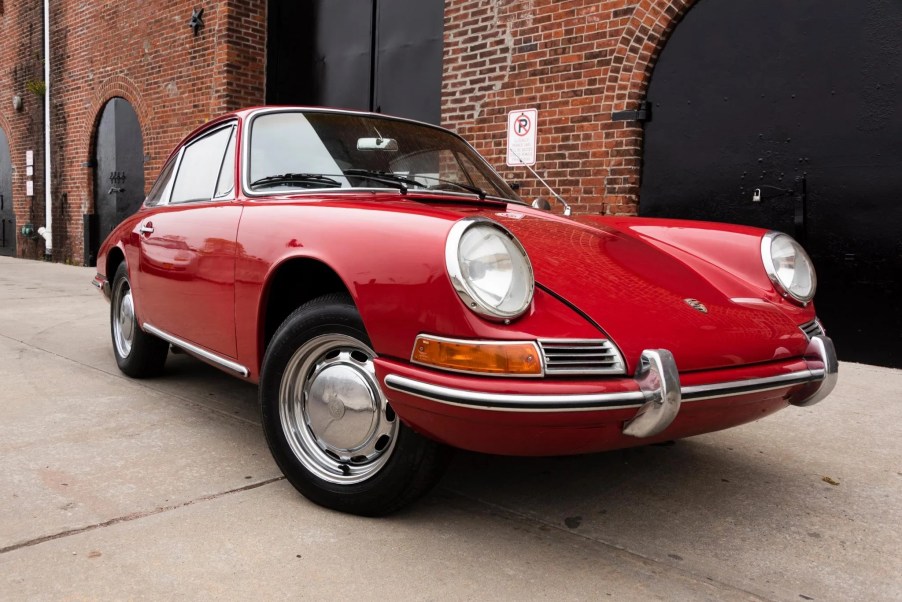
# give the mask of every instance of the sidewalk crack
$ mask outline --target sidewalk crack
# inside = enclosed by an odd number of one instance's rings
[[[158,507],[151,510],[137,512],[111,519],[103,522],[39,537],[0,548],[0,555],[39,544],[115,525],[121,523],[133,521],[200,503],[215,500],[233,494],[251,490],[284,480],[285,476],[279,476],[222,492],[202,496],[179,504]]]

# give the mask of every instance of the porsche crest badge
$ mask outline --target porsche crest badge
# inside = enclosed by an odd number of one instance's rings
[[[692,308],[701,313],[707,314],[708,311],[705,305],[696,299],[692,298],[687,298],[683,301]]]

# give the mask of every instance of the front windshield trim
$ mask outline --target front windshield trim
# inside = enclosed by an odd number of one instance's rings
[[[282,197],[317,196],[325,194],[342,194],[344,195],[362,193],[360,194],[390,194],[394,196],[404,196],[398,188],[383,188],[365,187],[343,188],[330,187],[322,188],[292,188],[282,187],[280,188],[272,188],[262,193],[252,193],[247,196],[251,198],[268,197]]]
[[[360,116],[370,118],[404,122],[433,129],[455,137],[476,155],[489,170],[495,173],[499,179],[504,180],[485,159],[464,139],[454,132],[436,125],[408,118],[381,115],[369,112],[324,108],[304,108],[269,107],[256,110],[246,117],[243,126],[241,157],[242,163],[240,174],[242,192],[247,198],[293,195],[321,194],[325,192],[339,193],[368,192],[393,192],[401,195],[401,191],[390,188],[365,188],[361,187],[347,188],[326,188],[282,187],[277,193],[272,189],[255,190],[250,188],[250,151],[253,123],[257,117],[275,113],[299,113],[304,114],[317,113]],[[479,195],[471,192],[444,191],[434,191],[426,189],[410,188],[407,194],[435,196],[458,196],[470,199],[479,199]],[[525,201],[486,193],[486,199],[526,205]]]
[[[409,189],[405,195],[399,189],[379,187],[364,187],[342,188],[329,187],[327,188],[268,189],[272,192],[262,194],[258,193],[248,195],[249,199],[264,197],[297,197],[331,195],[381,194],[388,194],[402,199],[424,197],[460,197],[463,201],[474,202],[509,203],[524,204],[524,202],[492,195],[486,195],[485,199],[481,199],[478,195],[470,192],[438,191],[423,189]]]

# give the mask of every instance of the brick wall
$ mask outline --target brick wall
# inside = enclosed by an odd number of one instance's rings
[[[611,112],[635,108],[643,98],[656,56],[671,30],[695,0],[445,0],[445,41],[442,96],[443,122],[466,137],[512,180],[524,183],[521,193],[527,200],[545,192],[525,170],[505,168],[506,114],[515,108],[539,109],[538,169],[578,212],[636,213],[641,165],[642,127],[637,121],[612,121]],[[81,263],[83,255],[82,213],[93,213],[93,169],[85,166],[95,155],[93,136],[104,105],[112,97],[123,97],[135,107],[142,128],[145,155],[145,187],[150,187],[166,156],[181,137],[211,117],[231,109],[264,102],[266,0],[216,0],[203,4],[205,25],[195,37],[187,23],[197,3],[180,0],[52,0],[51,91],[53,174],[54,260]],[[0,88],[9,94],[0,100],[0,125],[9,136],[14,167],[13,190],[18,224],[43,225],[43,99],[25,90],[27,82],[42,81],[41,2],[5,2],[0,17]],[[25,198],[24,150],[35,150],[35,196]],[[18,238],[18,255],[40,258],[44,249],[42,240]],[[26,100],[22,112],[11,109],[13,92]]]
[[[84,166],[95,156],[94,133],[105,103],[115,96],[127,99],[136,110],[142,129],[145,156],[145,188],[149,188],[168,154],[179,140],[192,129],[222,112],[263,102],[265,30],[265,0],[226,0],[204,3],[203,26],[195,37],[187,23],[198,3],[184,0],[107,1],[55,0],[51,3],[51,133],[54,260],[81,263],[84,251],[82,214],[94,212],[93,168]],[[43,80],[42,2],[8,3],[0,20],[4,35],[0,39],[0,62],[8,67],[0,76],[3,89],[14,90],[26,99],[25,111],[15,113],[5,98],[0,105],[0,124],[10,136],[14,166],[14,195],[18,222],[31,221],[37,226],[44,224],[43,169],[43,99],[23,92],[25,80]],[[24,147],[35,149],[35,195],[33,200],[24,198]],[[44,250],[43,241],[19,239],[18,256],[41,257]]]
[[[507,178],[524,184],[520,194],[528,200],[547,192],[522,168],[505,168],[507,112],[520,108],[539,109],[537,170],[573,207],[575,213],[633,214],[637,211],[643,131],[639,121],[612,121],[612,112],[636,108],[644,96],[655,60],[669,33],[695,0],[446,0],[444,65],[442,98],[443,122],[471,141]]]

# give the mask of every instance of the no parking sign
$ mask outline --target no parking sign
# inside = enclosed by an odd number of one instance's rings
[[[508,115],[507,155],[506,160],[508,166],[534,165],[536,161],[537,109],[522,109],[511,111]]]

